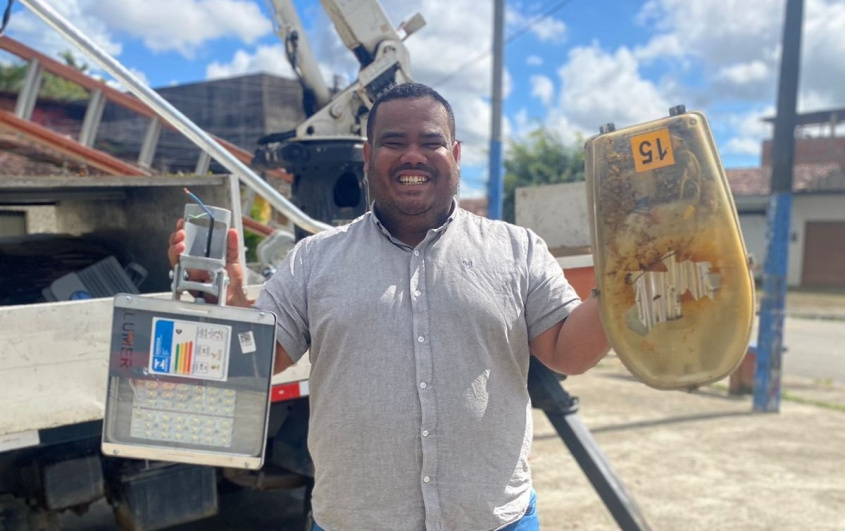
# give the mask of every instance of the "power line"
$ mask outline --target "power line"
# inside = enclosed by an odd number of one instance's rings
[[[540,22],[551,15],[572,3],[575,0],[562,0],[533,18],[513,34],[507,37],[504,44],[507,45],[533,28]],[[435,87],[447,82],[463,71],[468,67],[489,56],[493,52],[491,47],[473,58],[462,64],[451,73],[445,76],[431,85]]]

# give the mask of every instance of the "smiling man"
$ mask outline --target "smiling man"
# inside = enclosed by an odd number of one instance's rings
[[[423,240],[427,231],[442,225],[452,211],[459,178],[460,143],[455,140],[454,116],[448,103],[437,92],[423,89],[421,85],[403,85],[382,97],[371,110],[367,129],[368,141],[364,146],[365,168],[372,192],[376,214],[391,235],[413,247]]]
[[[309,350],[311,366],[311,410],[308,444],[315,466],[313,515],[317,531],[492,531],[533,531],[539,528],[527,459],[532,439],[531,405],[526,385],[530,354],[565,375],[580,373],[592,366],[609,350],[594,298],[581,303],[542,240],[528,229],[479,217],[459,208],[455,199],[461,150],[450,105],[435,91],[421,84],[402,84],[383,94],[370,112],[364,158],[373,199],[372,210],[351,223],[301,240],[266,286],[254,306],[278,315],[276,370],[283,370]],[[237,234],[229,237],[229,305],[247,305],[241,289],[243,275],[237,262]],[[170,257],[174,264],[184,247],[181,223],[171,238]]]

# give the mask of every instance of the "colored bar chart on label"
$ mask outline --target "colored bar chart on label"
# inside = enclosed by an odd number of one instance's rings
[[[176,374],[185,375],[191,374],[191,370],[193,366],[192,361],[193,341],[188,341],[186,342],[175,344],[176,354],[176,368],[177,366]]]
[[[232,335],[231,326],[225,325],[184,321],[157,317],[153,319],[152,327],[149,369],[152,374],[218,381],[226,381],[230,352],[230,339]]]

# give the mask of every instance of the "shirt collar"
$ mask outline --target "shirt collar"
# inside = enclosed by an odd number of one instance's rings
[[[443,234],[457,217],[461,209],[456,198],[452,198],[452,207],[449,215],[442,225],[434,229],[430,229],[423,243],[431,239],[432,235]],[[379,219],[375,209],[375,202],[373,201],[370,207],[370,213],[372,221],[376,226],[391,242],[404,248],[411,248],[397,239],[387,230]]]

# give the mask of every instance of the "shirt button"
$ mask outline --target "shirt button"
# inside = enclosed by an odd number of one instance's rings
[[[423,336],[419,336],[418,338],[418,342],[423,343],[425,341]]]
[[[429,435],[429,431],[427,430],[423,430],[422,434],[424,437],[428,437]]]
[[[419,297],[421,294],[422,293],[418,290],[414,292],[415,296]]]
[[[420,385],[421,388],[425,389],[427,386],[428,385],[424,382],[421,382]]]
[[[430,478],[429,476],[425,476],[423,479],[423,480],[425,483],[429,483],[430,482]]]
[[[418,250],[414,250],[413,254],[416,256],[420,256],[418,255],[420,254]]]

